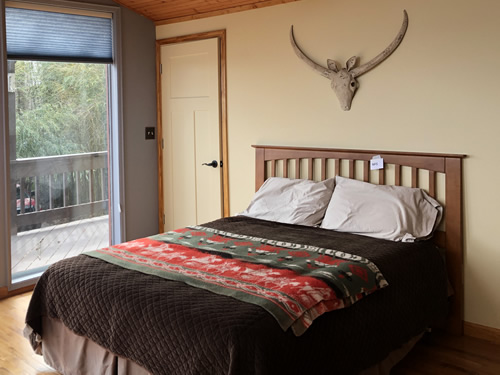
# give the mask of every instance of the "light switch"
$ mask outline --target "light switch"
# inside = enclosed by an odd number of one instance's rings
[[[155,128],[153,127],[146,127],[145,130],[145,139],[147,140],[151,139],[155,139]]]

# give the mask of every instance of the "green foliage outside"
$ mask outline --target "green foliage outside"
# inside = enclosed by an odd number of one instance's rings
[[[15,66],[16,106],[16,155],[18,159],[22,158],[61,155],[103,151],[107,150],[107,65],[101,64],[67,63],[27,61],[16,61]]]
[[[103,64],[69,63],[30,61],[15,61],[15,97],[16,159],[107,151],[107,65]],[[92,170],[42,176],[37,176],[36,191],[36,210],[62,207],[65,197],[66,206],[107,199],[107,172],[103,178],[98,170]],[[24,191],[29,193],[35,190],[35,177],[26,176]],[[90,174],[93,174],[93,194],[89,188]],[[77,198],[77,184],[79,193]]]

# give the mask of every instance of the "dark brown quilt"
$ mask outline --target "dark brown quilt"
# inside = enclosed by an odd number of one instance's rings
[[[273,317],[260,307],[173,281],[121,268],[98,259],[82,255],[56,263],[43,274],[35,289],[25,320],[42,338],[41,317],[46,316],[59,319],[76,334],[89,338],[117,355],[131,359],[154,374],[344,374],[354,374],[380,361],[390,352],[429,326],[444,319],[447,309],[447,284],[444,263],[438,250],[431,242],[399,243],[314,228],[282,224],[242,217],[233,217],[216,221],[203,225],[230,232],[341,250],[368,258],[377,265],[390,285],[347,308],[327,313],[318,318],[303,336],[295,337],[291,331],[283,332]]]

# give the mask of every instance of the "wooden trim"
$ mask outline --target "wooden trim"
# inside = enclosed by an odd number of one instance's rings
[[[370,171],[369,167],[370,165],[369,161],[365,160],[363,162],[363,181],[365,182],[369,182],[370,176]]]
[[[462,154],[455,154],[433,153],[405,152],[401,151],[381,150],[348,149],[327,148],[294,146],[262,145],[252,145],[253,148],[264,148],[268,150],[305,151],[312,153],[322,152],[335,153],[342,153],[355,155],[362,154],[367,154],[371,155],[369,161],[372,155],[392,155],[405,156],[428,157],[436,157],[441,158],[445,157],[458,158],[464,158],[468,155]],[[362,161],[366,159],[358,159]]]
[[[107,200],[101,201],[87,203],[76,205],[50,209],[51,210],[43,210],[17,215],[15,220],[18,227],[21,227],[29,225],[36,225],[42,223],[47,223],[51,224],[58,223],[66,223],[75,220],[79,220],[92,217],[104,215],[108,214],[109,203]]]
[[[418,169],[414,167],[412,167],[412,178],[411,185],[413,188],[417,188],[418,186]]]
[[[157,137],[157,156],[158,200],[158,231],[163,233],[165,224],[164,215],[164,208],[165,206],[163,190],[164,192],[163,165],[163,138],[162,115],[162,103],[161,80],[161,44],[156,41],[156,97],[157,119],[157,127],[156,131]]]
[[[436,198],[436,176],[435,172],[431,171],[429,171],[429,195],[434,198]]]
[[[227,61],[226,38],[226,30],[221,30],[219,34],[220,62],[220,97],[221,133],[222,153],[223,167],[222,165],[223,173],[223,216],[226,217],[230,215],[229,186],[229,168],[228,145],[228,128],[227,105]]]
[[[74,154],[61,156],[51,156],[27,158],[10,161],[11,171],[12,169],[11,178],[16,180],[27,177],[61,174],[66,172],[85,171],[97,169],[108,168],[107,159],[108,161],[108,151],[94,152],[78,154]]]
[[[401,166],[397,164],[395,166],[395,185],[397,186],[401,186]]]
[[[355,165],[354,160],[350,160],[348,161],[349,169],[349,178],[353,179],[354,178],[355,170]]]
[[[384,164],[396,164],[434,171],[444,173],[445,171],[445,157],[460,158],[466,157],[464,155],[434,154],[386,151],[374,150],[354,150],[317,148],[291,147],[287,149],[281,146],[269,146],[251,145],[255,148],[265,147],[266,151],[266,160],[280,160],[286,158],[290,158],[290,155],[295,155],[294,158],[304,159],[312,157],[317,158],[343,159],[348,160],[352,159],[361,161],[365,160],[369,161],[375,155],[380,155],[384,160]]]
[[[500,329],[495,328],[481,325],[469,322],[464,322],[464,334],[467,336],[476,338],[494,343],[500,345]]]
[[[163,173],[163,152],[162,104],[161,81],[161,46],[170,44],[203,40],[208,39],[217,38],[219,43],[219,78],[220,128],[222,168],[222,214],[225,218],[230,215],[229,196],[229,168],[228,145],[228,128],[227,105],[227,60],[226,37],[226,30],[222,29],[200,33],[186,35],[157,40],[156,43],[156,64],[157,86],[157,142],[158,156],[157,160],[158,168],[158,220],[160,232],[164,226],[164,211],[165,203],[163,197],[164,182]]]
[[[300,0],[269,0],[265,1],[262,1],[252,4],[235,6],[228,8],[206,12],[193,14],[185,16],[170,18],[164,20],[156,21],[155,26],[182,22],[217,16],[255,9],[276,5],[277,5]]]
[[[463,261],[463,245],[462,210],[462,158],[456,158],[446,157],[445,197],[446,201],[445,211],[446,219],[446,260],[449,278],[454,288],[454,294],[451,298],[452,302],[450,308],[450,318],[448,321],[448,332],[463,336],[464,300]]]
[[[385,185],[385,169],[379,169],[378,173],[379,177],[378,175],[379,180],[378,183],[380,185]]]
[[[448,332],[458,335],[463,335],[464,301],[463,270],[463,230],[462,226],[463,218],[462,200],[463,195],[462,182],[462,160],[466,155],[417,153],[413,152],[402,152],[371,150],[354,150],[317,148],[253,145],[259,158],[256,162],[256,188],[257,190],[266,179],[266,169],[258,163],[264,164],[268,161],[275,161],[289,158],[302,159],[334,159],[336,167],[335,174],[340,175],[340,160],[349,160],[350,167],[356,161],[368,162],[375,155],[380,155],[384,160],[386,164],[396,164],[395,172],[396,184],[401,182],[401,167],[412,167],[412,185],[417,184],[418,170],[421,169],[445,174],[445,195],[446,206],[444,211],[446,227],[446,232],[436,232],[435,241],[446,250],[447,265],[449,278],[454,290],[454,294],[451,298],[450,312],[446,327]],[[379,174],[379,184],[385,184],[384,169],[380,169]],[[431,182],[435,183],[435,177],[430,177]],[[355,171],[349,171],[350,175]]]
[[[325,180],[326,179],[327,163],[327,159],[325,158],[321,158],[321,180]]]
[[[255,168],[256,173],[255,184],[255,191],[256,191],[261,187],[265,180],[265,150],[263,149],[256,149],[256,153],[255,160],[256,163]],[[296,161],[296,166],[298,163],[298,161]]]
[[[215,38],[220,38],[225,37],[226,32],[225,28],[220,30],[217,30],[186,35],[178,36],[167,38],[156,40],[157,47],[159,46],[177,43],[196,41]],[[159,57],[157,56],[158,60],[161,61],[161,55]]]
[[[0,300],[28,292],[33,290],[35,286],[35,284],[31,285],[29,285],[24,287],[9,291],[7,287],[1,287],[0,290]]]

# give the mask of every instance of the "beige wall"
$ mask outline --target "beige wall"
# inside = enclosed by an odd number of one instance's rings
[[[500,59],[500,21],[500,2],[492,0],[448,0],[432,1],[410,0],[365,0],[354,2],[326,0],[303,0],[298,2],[207,19],[157,27],[157,39],[223,28],[227,30],[230,200],[232,214],[242,210],[252,197],[254,184],[254,154],[250,144],[273,144],[455,153],[464,153],[469,156],[464,162],[465,182],[465,321],[500,328],[500,271],[500,246],[496,234],[500,227],[498,189],[500,181],[497,164],[500,160],[500,71],[497,66]],[[407,34],[398,50],[379,66],[359,79],[360,86],[350,112],[342,112],[327,80],[306,67],[293,53],[288,39],[289,25],[294,24],[297,41],[309,55],[321,63],[330,57],[343,63],[356,53],[362,63],[376,55],[391,42],[402,24],[402,9],[407,9],[410,21]]]

